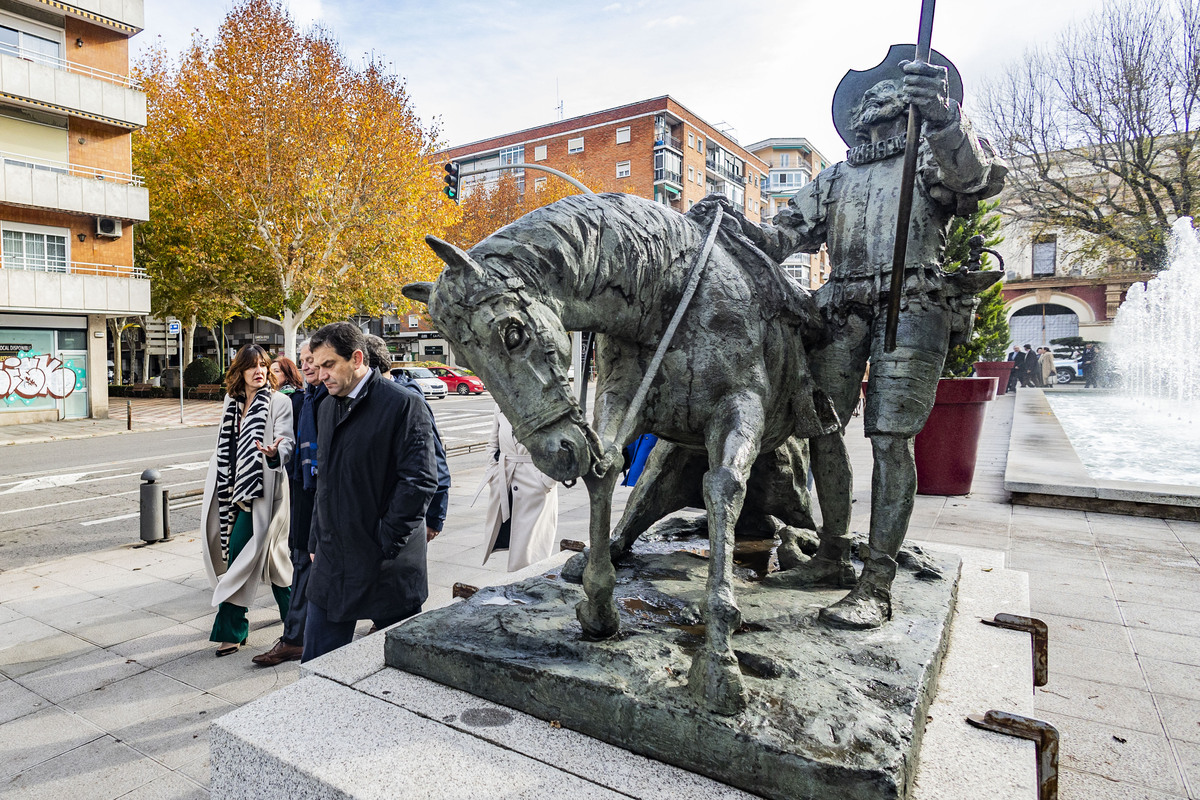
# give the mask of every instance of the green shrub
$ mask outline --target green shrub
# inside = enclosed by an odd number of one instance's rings
[[[190,363],[184,370],[183,377],[185,386],[193,388],[202,385],[221,383],[221,370],[217,363],[213,360],[202,356]]]

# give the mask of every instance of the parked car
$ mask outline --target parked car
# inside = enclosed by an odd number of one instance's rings
[[[433,374],[429,369],[422,367],[399,367],[391,369],[390,373],[393,377],[402,372],[408,374],[420,388],[425,398],[442,399],[447,395],[447,385]]]
[[[1063,357],[1056,354],[1054,361],[1057,379],[1057,384],[1068,384],[1077,379],[1083,377],[1082,367],[1077,359],[1067,357]]]
[[[477,377],[456,369],[441,367],[434,367],[429,370],[447,385],[448,390],[462,395],[475,394],[481,394],[485,389],[483,382]]]

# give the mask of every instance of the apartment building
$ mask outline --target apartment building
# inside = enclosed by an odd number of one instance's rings
[[[763,221],[770,221],[797,191],[832,163],[827,159],[804,137],[766,139],[747,146],[747,150],[769,165],[768,180],[762,193]],[[818,254],[796,254],[787,259],[782,265],[787,273],[803,287],[815,290],[827,280],[829,273],[828,252],[824,249]]]
[[[132,225],[148,219],[148,194],[139,177],[131,174],[131,132],[146,124],[146,97],[129,75],[129,41],[143,25],[143,0],[0,0],[0,369],[0,425],[108,415],[108,363],[106,330],[108,318],[150,313],[150,285],[133,260]]]
[[[708,194],[722,193],[751,219],[760,220],[763,212],[762,191],[767,179],[767,165],[729,135],[710,124],[667,95],[451,148],[441,154],[445,159],[459,162],[462,173],[487,169],[483,174],[462,179],[462,195],[497,179],[506,165],[525,163],[542,165],[566,172],[581,171],[584,182],[596,191],[622,191],[641,196],[683,212]],[[536,170],[514,170],[520,185],[535,188],[555,178]]]

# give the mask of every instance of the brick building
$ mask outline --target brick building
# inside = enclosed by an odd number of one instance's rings
[[[762,192],[763,218],[767,222],[786,204],[793,194],[831,164],[805,137],[769,138],[749,145],[745,148],[769,165],[769,179]],[[795,254],[784,261],[783,266],[790,276],[806,288],[816,289],[827,280],[829,273],[828,252],[823,248],[819,254]]]
[[[131,132],[146,123],[146,97],[129,77],[129,39],[141,30],[144,0],[3,0],[0,4],[0,272],[0,424],[108,415],[107,319],[149,313],[149,283],[133,263],[132,224],[148,219],[148,192],[131,172]]]
[[[596,191],[623,191],[647,198],[684,212],[710,192],[724,194],[751,219],[761,220],[767,163],[667,95],[451,148],[440,155],[459,162],[462,173],[485,169],[487,173],[463,179],[461,192],[465,198],[476,187],[498,179],[503,166],[518,163],[540,164],[566,172],[577,170],[583,174],[584,183]],[[542,182],[558,178],[531,170],[516,170],[519,183],[536,187]]]

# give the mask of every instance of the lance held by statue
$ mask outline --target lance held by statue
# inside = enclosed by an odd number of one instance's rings
[[[809,351],[814,381],[831,397],[842,425],[841,431],[811,439],[812,470],[823,519],[818,552],[810,559],[786,539],[780,550],[781,571],[767,580],[780,586],[853,586],[849,595],[820,613],[824,623],[845,628],[875,628],[891,617],[891,587],[896,571],[896,556],[906,534],[917,486],[912,442],[929,415],[948,348],[969,337],[978,293],[999,278],[999,272],[943,271],[942,264],[946,232],[952,216],[974,212],[978,201],[999,194],[1008,168],[986,141],[977,137],[961,110],[962,81],[951,63],[934,50],[928,63],[912,62],[913,45],[894,45],[881,63],[869,70],[848,72],[834,93],[833,112],[836,128],[849,147],[846,160],[827,169],[796,193],[769,225],[750,222],[717,197],[706,198],[688,214],[705,218],[719,202],[727,213],[723,226],[739,225],[743,234],[779,263],[794,252],[815,253],[827,245],[831,263],[831,278],[815,293],[829,336]],[[867,557],[857,581],[850,561],[851,469],[844,441],[844,425],[857,404],[867,361],[871,363],[863,424],[873,448],[872,507]],[[909,103],[916,106],[924,122],[918,156],[895,350],[886,351],[885,330]]]

